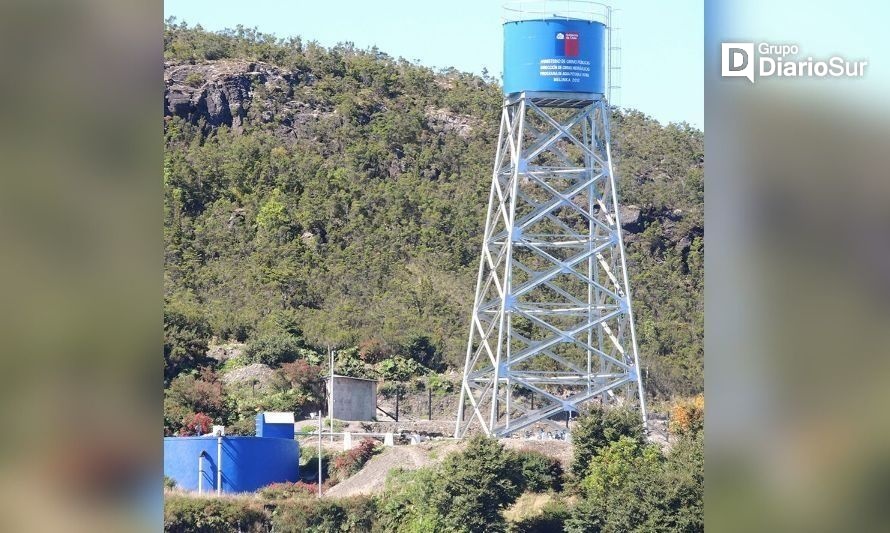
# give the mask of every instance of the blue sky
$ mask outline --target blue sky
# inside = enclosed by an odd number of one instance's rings
[[[173,16],[192,25],[199,24],[210,30],[233,28],[239,24],[283,37],[296,35],[329,46],[349,40],[362,48],[376,45],[381,51],[435,68],[452,66],[461,70],[479,73],[485,68],[498,78],[502,70],[501,0],[457,0],[433,2],[418,0],[392,0],[376,2],[357,0],[342,0],[327,2],[292,0],[164,0],[165,17]],[[699,128],[703,127],[703,4],[701,0],[630,0],[612,2],[613,8],[618,9],[616,25],[621,27],[622,65],[622,88],[616,103],[624,107],[635,108],[665,123],[685,121]]]

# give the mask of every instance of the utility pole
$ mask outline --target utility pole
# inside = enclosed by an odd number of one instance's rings
[[[330,435],[330,442],[333,443],[334,423],[333,415],[334,397],[334,353],[330,346],[328,346],[328,350],[330,371],[330,382],[329,411]]]

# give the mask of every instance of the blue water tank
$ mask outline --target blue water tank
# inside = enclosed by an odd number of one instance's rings
[[[292,439],[251,437],[247,436],[222,436],[221,460],[222,466],[222,491],[228,493],[252,492],[269,484],[280,482],[295,482],[299,480],[299,443]],[[203,455],[203,490],[208,493],[216,492],[218,459],[217,452],[218,437],[204,436],[200,437],[164,437],[164,475],[173,479],[180,488],[192,492],[198,490],[199,468],[199,457]]]
[[[590,93],[605,94],[605,44],[606,26],[600,22],[561,18],[546,18],[504,23],[504,62],[503,83],[504,93],[508,95],[525,91]]]

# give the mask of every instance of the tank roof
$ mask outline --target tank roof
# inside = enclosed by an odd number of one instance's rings
[[[595,22],[609,26],[612,9],[609,5],[603,3],[585,0],[515,0],[506,2],[503,6],[503,23],[518,22],[530,20],[571,20]]]

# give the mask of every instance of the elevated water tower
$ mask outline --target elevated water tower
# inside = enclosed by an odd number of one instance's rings
[[[504,103],[485,224],[456,428],[458,438],[476,424],[486,434],[499,437],[552,425],[562,428],[586,401],[637,405],[645,427],[646,414],[630,291],[610,146],[610,107],[607,98],[613,66],[612,8],[595,2],[562,0],[511,2],[505,5],[504,40]]]

